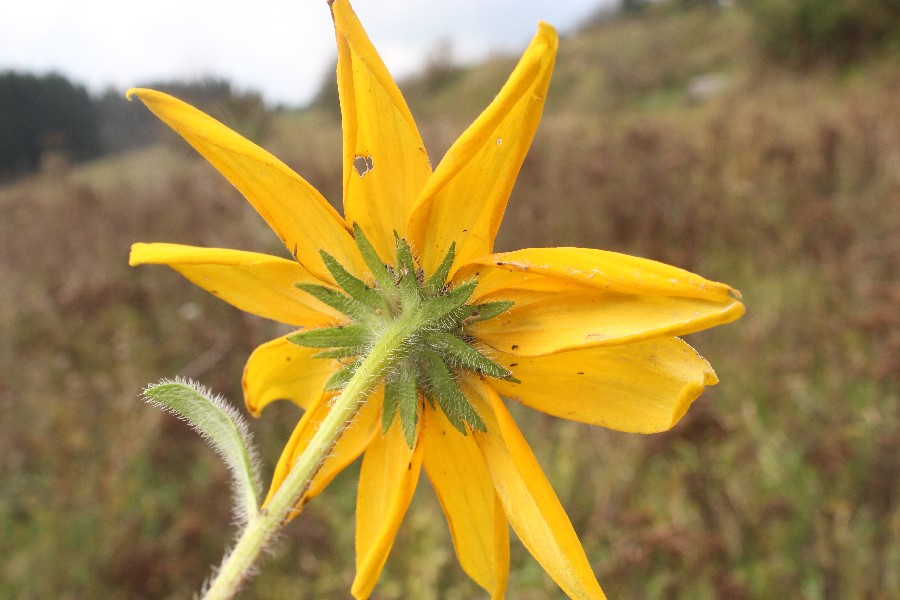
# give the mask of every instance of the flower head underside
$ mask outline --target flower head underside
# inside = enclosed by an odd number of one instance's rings
[[[453,145],[434,171],[405,101],[346,0],[331,3],[338,48],[338,81],[343,125],[343,218],[314,188],[275,157],[199,111],[167,95],[148,90],[130,91],[212,163],[251,203],[284,243],[289,259],[244,251],[165,244],[134,244],[130,264],[167,264],[204,289],[240,309],[296,327],[295,331],[263,344],[250,356],[243,377],[246,406],[255,416],[272,401],[286,398],[306,409],[276,467],[270,495],[277,490],[347,382],[385,336],[399,336],[351,427],[346,429],[297,506],[315,497],[347,465],[363,454],[357,506],[355,598],[370,596],[424,467],[440,500],[462,568],[496,599],[504,596],[509,564],[508,524],[564,592],[575,599],[604,597],[568,518],[501,398],[506,398],[556,416],[625,431],[648,433],[672,428],[706,386],[718,382],[709,364],[677,336],[732,321],[744,313],[739,294],[728,286],[662,263],[600,250],[577,248],[535,248],[493,254],[493,243],[513,185],[540,118],[556,54],[556,31],[543,23],[499,95]]]

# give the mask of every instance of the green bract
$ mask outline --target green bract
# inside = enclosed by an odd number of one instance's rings
[[[407,242],[396,236],[396,259],[393,265],[383,263],[361,229],[355,225],[355,242],[374,278],[371,285],[351,274],[333,257],[324,251],[320,253],[326,267],[342,291],[324,286],[301,283],[295,286],[350,318],[351,324],[314,329],[294,334],[287,339],[300,346],[324,349],[315,358],[340,360],[342,365],[325,384],[325,390],[336,391],[343,389],[371,348],[392,322],[403,321],[411,332],[397,351],[384,375],[385,390],[382,429],[385,434],[398,412],[407,443],[413,448],[419,414],[419,394],[443,411],[452,425],[465,435],[468,427],[485,432],[485,425],[459,388],[455,375],[461,368],[499,379],[517,382],[509,370],[496,363],[471,344],[473,338],[465,332],[468,324],[498,316],[514,304],[508,301],[466,305],[477,284],[475,278],[452,287],[445,283],[456,252],[454,244],[434,273],[427,277],[417,265]]]

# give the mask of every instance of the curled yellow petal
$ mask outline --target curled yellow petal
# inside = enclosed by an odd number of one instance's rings
[[[341,367],[337,360],[312,359],[318,349],[302,347],[288,341],[286,335],[270,341],[256,348],[249,358],[245,366],[242,381],[245,403],[248,410],[252,415],[258,417],[263,408],[273,401],[280,400],[289,400],[307,410],[321,397],[324,384],[331,375]]]
[[[298,502],[296,510],[291,514],[290,519],[298,515],[306,503],[324,490],[334,477],[352,462],[369,446],[378,430],[378,422],[383,395],[381,391],[376,391],[361,408],[354,419],[341,434],[336,445],[324,462],[307,489]],[[331,393],[321,394],[302,416],[284,449],[275,469],[272,482],[264,506],[269,502],[290,472],[297,460],[306,449],[310,441],[330,409]]]
[[[173,268],[193,283],[241,310],[290,325],[312,327],[339,322],[347,317],[295,287],[294,283],[323,283],[297,262],[264,254],[227,249],[206,248],[166,243],[137,243],[132,246],[129,262],[132,266],[144,264],[164,264]]]
[[[553,292],[526,290],[504,290],[480,299],[485,301],[500,300],[514,301],[514,305],[500,316],[473,324],[469,331],[479,340],[500,351],[520,356],[539,356],[579,348],[616,345],[656,338],[683,335],[732,321],[743,315],[743,304],[730,297],[720,302],[690,297],[654,295],[630,295],[581,286],[576,289],[566,287],[563,291]]]
[[[343,126],[343,154],[344,208],[347,221],[359,223],[383,260],[394,259],[394,231],[402,237],[407,235],[407,221],[413,205],[432,171],[423,142],[405,101],[347,1],[336,0],[332,5],[338,52],[337,75]]]
[[[422,444],[418,443],[411,450],[405,440],[399,420],[395,420],[385,436],[376,435],[366,451],[361,469],[357,502],[356,541],[357,571],[351,590],[354,597],[358,599],[368,598],[378,579],[386,561],[398,529],[414,493],[422,463]]]
[[[660,262],[599,250],[576,248],[537,248],[480,257],[459,269],[453,278],[460,282],[477,276],[478,284],[471,298],[477,302],[503,300],[514,301],[513,307],[501,316],[474,324],[470,331],[483,342],[498,350],[520,356],[537,356],[584,347],[607,346],[656,338],[682,335],[735,320],[745,312],[739,292],[726,285]]]
[[[321,262],[318,250],[324,247],[344,265],[357,273],[364,273],[362,260],[356,250],[349,227],[317,190],[274,156],[197,109],[166,94],[146,89],[130,89],[127,97],[138,97],[156,115],[179,134],[230,181],[248,200],[280,238],[290,253],[312,273],[322,281],[333,282],[332,278]]]
[[[709,280],[680,268],[656,261],[603,250],[567,247],[552,248],[532,248],[478,257],[459,272],[458,279],[479,274],[479,289],[476,294],[484,295],[503,288],[522,289],[519,283],[533,282],[543,277],[549,277],[560,283],[578,284],[611,292],[640,295],[657,295],[699,298],[714,301],[740,300],[740,294],[728,285]],[[495,281],[490,288],[480,285],[483,277],[494,277]]]
[[[677,423],[706,386],[715,384],[717,379],[710,365],[687,344],[676,338],[664,338],[639,343],[584,349],[531,358],[500,353],[492,355],[493,360],[512,371],[520,383],[498,380],[491,380],[491,386],[504,396],[551,415],[627,432],[650,433],[668,430]]]
[[[410,237],[426,272],[433,272],[445,256],[452,243],[456,242],[456,265],[461,265],[490,252],[515,180],[534,135],[541,115],[554,64],[558,42],[556,31],[550,26],[543,23],[507,82],[491,104],[451,147],[427,183],[410,218]]]
[[[470,376],[463,381],[464,391],[486,424],[486,432],[472,432],[482,453],[496,490],[513,528],[523,544],[553,579],[570,598],[584,600],[605,598],[569,519],[531,450],[503,403],[491,387]]]
[[[507,519],[495,491],[480,451],[473,436],[464,436],[452,426],[441,411],[425,406],[422,434],[424,449],[423,464],[441,505],[448,522],[455,550],[464,571],[495,598],[504,598],[509,568],[509,544]]]

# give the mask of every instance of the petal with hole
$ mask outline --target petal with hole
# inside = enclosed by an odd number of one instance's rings
[[[404,238],[407,233],[407,221],[413,205],[431,172],[429,160],[418,129],[398,88],[347,1],[336,0],[332,5],[338,52],[337,75],[343,126],[343,185],[345,214],[348,221],[359,223],[385,263],[394,261],[394,232]]]

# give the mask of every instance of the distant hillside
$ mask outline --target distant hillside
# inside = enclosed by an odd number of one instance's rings
[[[617,11],[599,10],[562,46],[549,109],[593,111],[636,105],[649,109],[683,99],[700,100],[726,88],[726,80],[752,69],[764,71],[775,66],[800,71],[826,66],[846,69],[880,54],[900,51],[900,6],[893,0],[745,0],[733,3],[716,0],[625,0]],[[82,161],[139,147],[158,141],[161,129],[147,113],[124,102],[122,90],[109,90],[99,97],[89,97],[84,87],[59,75],[2,72],[0,80],[0,181],[35,171],[44,159]],[[403,86],[420,119],[473,115],[490,100],[513,62],[513,57],[497,57],[476,68],[455,65],[449,53],[436,48],[423,72],[407,79]],[[264,135],[270,109],[258,93],[239,89],[223,79],[209,78],[195,81],[162,81],[142,84],[171,93],[202,108],[257,140]],[[316,96],[311,107],[338,115],[336,84],[329,77]]]

